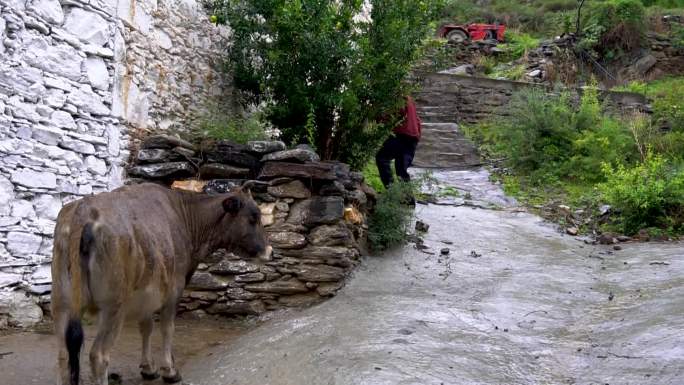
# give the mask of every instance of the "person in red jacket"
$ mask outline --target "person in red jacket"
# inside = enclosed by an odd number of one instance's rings
[[[416,110],[415,104],[411,96],[406,96],[406,105],[399,111],[402,118],[400,122],[393,130],[394,135],[389,137],[384,143],[376,155],[376,163],[382,182],[386,188],[393,182],[393,177],[391,169],[391,161],[394,160],[396,173],[399,178],[404,181],[410,181],[410,177],[407,170],[411,165],[415,154],[416,148],[421,136],[421,122]]]

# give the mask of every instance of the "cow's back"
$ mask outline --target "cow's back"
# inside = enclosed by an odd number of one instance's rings
[[[164,187],[153,184],[141,184],[119,188],[113,191],[84,198],[66,205],[59,214],[55,235],[57,244],[60,236],[67,236],[71,259],[78,248],[86,226],[91,226],[94,248],[87,265],[90,278],[90,298],[95,306],[101,306],[97,303],[117,303],[130,301],[131,297],[151,290],[155,297],[163,298],[170,294],[177,271],[184,272],[187,268],[189,243],[180,212],[176,193]]]

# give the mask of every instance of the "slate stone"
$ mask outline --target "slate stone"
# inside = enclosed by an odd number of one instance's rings
[[[322,197],[318,196],[311,199],[308,212],[305,218],[304,225],[311,226],[323,224],[332,224],[342,219],[344,212],[344,200],[340,197],[333,196],[329,197]]]
[[[287,177],[324,180],[335,180],[336,177],[334,171],[333,166],[327,163],[317,162],[312,162],[303,164],[287,162],[266,162],[263,166],[259,175],[259,179],[270,179],[278,177]]]
[[[310,150],[306,149],[295,148],[293,149],[275,152],[266,155],[261,158],[261,162],[274,161],[301,162],[301,163],[308,162],[315,162],[320,160],[320,157],[314,152]]]
[[[198,271],[194,273],[191,279],[186,288],[188,290],[220,290],[224,289],[228,287],[228,283],[207,272]]]
[[[257,295],[248,291],[247,291],[242,288],[228,288],[225,292],[225,296],[230,299],[235,300],[251,300],[257,298]]]
[[[139,164],[156,163],[164,163],[169,162],[180,161],[185,159],[181,154],[175,151],[166,149],[152,148],[140,149],[137,156],[137,161]]]
[[[129,175],[134,176],[151,179],[180,179],[194,176],[196,173],[194,166],[187,162],[170,162],[168,163],[163,163],[142,165],[134,166],[129,169]]]
[[[344,186],[340,182],[336,181],[331,182],[327,183],[320,187],[319,191],[319,195],[324,196],[343,196],[344,192],[346,191]]]
[[[165,149],[172,149],[176,147],[180,147],[188,149],[195,151],[196,147],[191,143],[177,137],[169,135],[154,135],[145,139],[142,144],[140,148],[146,149],[150,148]]]
[[[207,154],[207,161],[209,162],[227,164],[243,167],[253,170],[257,169],[259,165],[259,161],[257,157],[249,153],[246,146],[226,141],[220,141],[203,151]]]
[[[290,198],[303,199],[308,198],[312,195],[310,191],[300,180],[295,180],[288,183],[281,184],[274,186],[269,186],[267,190],[269,194],[275,197],[280,198]]]
[[[235,278],[235,282],[242,283],[261,282],[265,280],[266,280],[266,275],[263,273],[257,272],[255,273],[248,273],[236,276]]]
[[[208,270],[214,274],[224,275],[237,274],[241,274],[257,272],[259,271],[259,265],[242,260],[224,260],[213,266]]]
[[[242,168],[218,163],[208,163],[202,165],[199,170],[200,177],[206,179],[219,178],[223,179],[224,178],[230,179],[231,178],[241,178],[249,176],[250,170],[246,168]]]
[[[252,292],[271,293],[288,295],[289,294],[296,294],[309,292],[307,288],[301,281],[295,279],[283,280],[279,280],[255,284],[249,284],[244,287],[247,290]]]
[[[218,194],[230,192],[236,188],[241,186],[245,181],[244,179],[215,179],[207,182],[204,188],[204,192],[210,194]]]
[[[363,208],[367,206],[368,200],[366,194],[360,189],[356,189],[349,191],[345,191],[344,195],[345,203],[349,203],[353,204],[358,207]]]
[[[312,229],[308,237],[310,243],[315,246],[348,246],[353,242],[353,238],[349,229],[343,225],[324,225]]]
[[[258,154],[268,154],[273,152],[285,150],[287,145],[281,141],[249,141],[246,146],[248,151]]]
[[[0,288],[2,288],[8,286],[14,285],[21,282],[23,277],[19,274],[10,273],[6,273],[0,272]]]
[[[295,249],[304,247],[307,243],[306,237],[304,235],[294,232],[269,232],[268,237],[270,244],[274,247],[278,249]]]
[[[321,264],[313,265],[302,264],[291,268],[293,272],[300,280],[310,282],[336,282],[342,280],[345,275],[345,270],[341,268]]]

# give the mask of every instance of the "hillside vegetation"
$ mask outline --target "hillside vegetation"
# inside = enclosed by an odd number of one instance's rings
[[[684,77],[671,76],[652,82],[639,80],[620,86],[616,90],[643,93],[651,102],[653,114],[637,113],[625,114],[599,102],[597,83],[589,78],[582,79],[594,85],[585,90],[580,101],[572,100],[571,94],[558,89],[551,94],[542,90],[516,94],[508,108],[511,115],[505,119],[494,119],[466,128],[467,134],[480,145],[482,151],[495,165],[496,177],[501,179],[507,192],[538,208],[571,206],[571,210],[558,215],[558,209],[550,210],[560,222],[586,232],[618,232],[630,235],[637,233],[668,237],[684,233]],[[509,27],[506,44],[500,45],[507,53],[496,58],[479,59],[475,64],[490,76],[518,80],[524,76],[525,67],[521,64],[498,65],[523,57],[541,41],[563,33],[576,32],[578,2],[573,0],[536,0],[521,2],[492,0],[484,2],[460,1],[449,4],[443,17],[454,22],[502,22]],[[684,29],[678,24],[663,25],[663,15],[684,15],[684,0],[641,1],[637,0],[585,1],[580,20],[580,37],[577,47],[605,65],[629,61],[649,48],[645,38],[647,33],[666,35],[676,47],[684,42]],[[611,207],[606,216],[606,204]]]

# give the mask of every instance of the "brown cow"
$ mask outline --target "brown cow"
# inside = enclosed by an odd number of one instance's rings
[[[76,385],[79,381],[79,354],[83,343],[82,314],[87,310],[97,314],[97,335],[89,355],[94,384],[107,385],[110,352],[126,318],[138,320],[142,339],[141,374],[145,380],[160,377],[152,361],[150,343],[154,313],[159,311],[163,344],[163,356],[160,371],[165,382],[179,382],[181,377],[173,362],[172,339],[177,304],[184,288],[201,260],[216,249],[224,248],[254,256],[267,256],[270,252],[258,209],[250,194],[239,189],[230,194],[209,195],[170,190],[154,184],[142,184],[126,187],[73,202],[63,207],[59,214],[55,231],[52,270],[52,308],[59,345],[58,368],[58,383]]]

